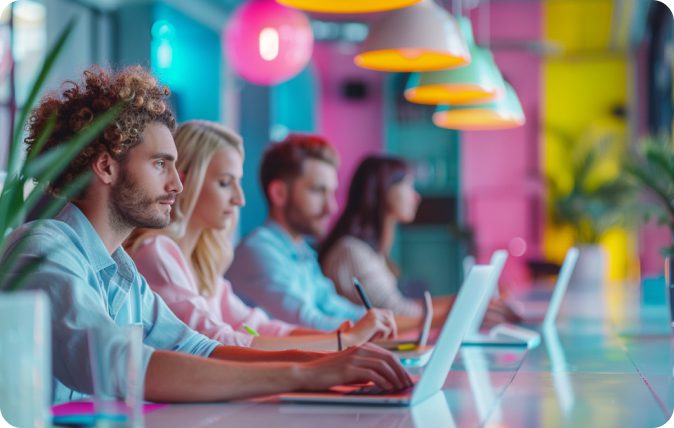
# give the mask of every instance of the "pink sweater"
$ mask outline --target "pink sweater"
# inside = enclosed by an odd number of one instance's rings
[[[284,336],[289,334],[296,326],[277,320],[270,320],[267,314],[259,308],[250,308],[233,293],[230,283],[222,277],[218,280],[212,296],[208,297],[199,294],[197,284],[179,247],[171,238],[161,235],[155,235],[144,240],[136,251],[130,254],[140,272],[154,291],[161,296],[177,317],[195,330],[226,345],[241,346],[250,346],[253,337],[242,329],[244,324],[256,329],[261,335],[274,336]]]

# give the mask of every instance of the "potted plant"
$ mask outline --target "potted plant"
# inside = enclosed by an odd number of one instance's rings
[[[606,136],[597,141],[574,138],[563,132],[557,130],[554,135],[561,140],[566,150],[567,160],[563,175],[548,178],[548,206],[552,223],[557,226],[569,228],[572,232],[575,245],[579,248],[580,256],[574,272],[572,283],[586,287],[603,283],[605,275],[607,259],[604,249],[599,245],[601,240],[610,229],[627,224],[631,220],[632,214],[630,208],[634,193],[632,184],[620,174],[621,153],[622,149],[617,138]]]
[[[10,424],[22,427],[34,427],[51,426],[51,341],[49,303],[45,295],[34,291],[17,291],[21,286],[21,279],[31,274],[39,265],[39,261],[24,268],[16,282],[0,292],[0,412]],[[42,153],[40,149],[47,140],[55,125],[56,117],[53,117],[38,140],[37,149],[24,157],[23,133],[32,107],[35,103],[48,74],[72,31],[74,24],[72,20],[64,29],[47,55],[15,124],[9,149],[7,168],[0,192],[0,255],[4,251],[8,235],[15,228],[24,223],[27,214],[42,199],[48,182],[56,177],[81,150],[114,119],[121,106],[116,106],[86,127],[70,141]],[[65,199],[56,199],[45,206],[38,217],[48,218],[56,214],[65,203]],[[79,177],[64,193],[64,197],[79,191],[88,183],[89,174]],[[10,257],[0,259],[0,277],[9,270],[16,261]]]
[[[667,225],[674,238],[674,142],[669,138],[660,138],[650,137],[645,140],[630,158],[627,164],[627,171],[651,197],[654,204],[651,205],[647,219],[655,215],[660,225]],[[670,322],[674,320],[674,245],[669,245],[661,250],[665,259],[665,280],[670,312]],[[674,328],[674,322],[672,322],[672,328]]]

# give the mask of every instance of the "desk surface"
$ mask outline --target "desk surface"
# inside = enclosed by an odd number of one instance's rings
[[[400,408],[334,405],[317,405],[240,402],[191,405],[173,405],[146,416],[146,427],[263,427],[278,426],[335,428],[352,427],[518,427],[658,427],[668,419],[674,408],[674,343],[668,330],[668,317],[665,306],[640,304],[639,287],[610,283],[602,290],[570,290],[564,302],[557,330],[545,333],[541,345],[533,349],[464,347],[454,363],[441,395],[412,408]]]

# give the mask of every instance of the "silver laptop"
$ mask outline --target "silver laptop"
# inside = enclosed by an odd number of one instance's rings
[[[579,253],[577,248],[570,248],[566,255],[559,274],[547,308],[543,311],[530,306],[524,306],[523,310],[517,311],[522,319],[521,325],[517,325],[505,323],[497,325],[490,330],[489,336],[501,340],[507,340],[511,339],[520,340],[528,343],[530,347],[532,343],[538,344],[540,341],[540,330],[554,325],[560,310],[562,302],[578,259]]]
[[[278,395],[282,402],[302,402],[323,403],[397,405],[404,406],[418,404],[439,392],[443,385],[474,315],[479,303],[485,296],[488,279],[494,270],[492,266],[474,266],[465,280],[458,294],[452,309],[442,329],[425,369],[413,387],[405,391],[394,393],[383,393],[371,394],[359,387],[341,386],[322,393],[290,393]]]
[[[487,288],[486,298],[481,301],[477,309],[475,318],[472,321],[469,327],[469,331],[467,335],[467,339],[471,338],[475,335],[479,335],[480,329],[487,311],[489,304],[491,298],[498,296],[498,282],[508,257],[508,253],[507,250],[498,250],[493,253],[489,264],[494,268],[491,276],[488,281],[486,286]]]
[[[532,340],[524,341],[520,338],[516,339],[500,336],[496,337],[481,333],[480,330],[489,305],[490,299],[499,295],[498,290],[498,284],[500,276],[507,260],[508,254],[507,250],[498,250],[493,253],[489,264],[494,268],[492,275],[489,279],[487,285],[487,293],[484,299],[480,303],[475,317],[472,321],[467,334],[462,344],[464,346],[513,346],[517,347],[526,346],[532,347],[538,344],[540,340],[539,335],[534,332]]]

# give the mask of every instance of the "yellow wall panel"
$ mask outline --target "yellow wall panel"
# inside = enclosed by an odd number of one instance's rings
[[[566,54],[581,53],[583,55],[551,57],[544,61],[543,70],[544,93],[542,117],[543,135],[543,166],[546,176],[552,177],[564,187],[571,187],[572,177],[568,169],[571,154],[564,139],[555,135],[556,131],[561,131],[584,144],[594,144],[604,137],[615,138],[625,145],[625,125],[611,116],[611,111],[615,105],[627,105],[627,58],[621,55],[608,54],[607,49],[610,41],[613,5],[611,0],[547,0],[544,6],[545,27],[544,34],[547,39],[562,46]],[[607,277],[611,279],[620,279],[630,276],[633,253],[633,244],[628,232],[617,229],[607,234],[601,242],[609,256]],[[548,220],[544,235],[543,253],[550,259],[561,262],[566,251],[573,243],[573,233],[569,228],[552,226]],[[597,171],[603,177],[596,177],[599,181],[611,178],[620,173],[618,161],[619,153],[606,153],[601,166]]]
[[[586,51],[602,51],[608,47],[611,37],[611,26],[613,14],[613,0],[547,0],[544,6],[545,25],[544,35],[546,39],[560,46],[566,54]]]

